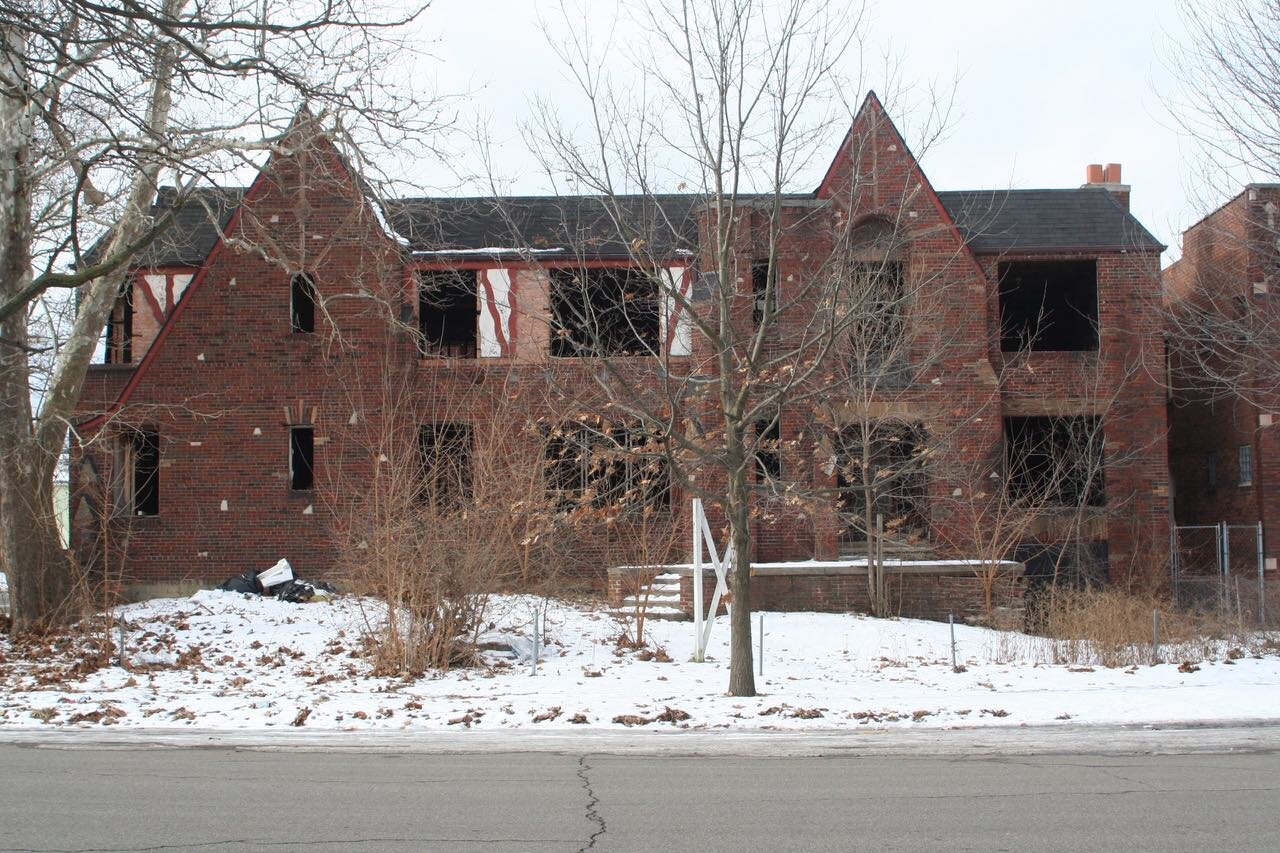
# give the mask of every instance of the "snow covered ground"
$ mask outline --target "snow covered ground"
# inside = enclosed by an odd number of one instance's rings
[[[0,641],[0,729],[62,729],[101,726],[241,730],[300,729],[332,731],[482,729],[580,730],[587,728],[811,730],[1259,720],[1280,718],[1280,645],[1260,637],[1247,649],[1208,645],[1192,667],[1180,656],[1165,665],[1121,668],[1055,663],[1063,657],[1050,641],[1016,633],[956,626],[960,673],[952,667],[947,624],[814,613],[765,613],[764,674],[756,683],[762,695],[751,699],[727,697],[728,623],[721,617],[715,626],[707,663],[691,663],[691,623],[649,622],[649,651],[621,651],[614,645],[621,625],[607,614],[584,605],[548,602],[545,653],[534,676],[528,663],[503,652],[485,653],[489,665],[410,680],[371,677],[360,636],[379,608],[355,598],[300,605],[206,590],[186,599],[160,599],[122,608],[128,665],[77,671],[77,652],[71,648],[34,663],[7,639]],[[493,628],[480,639],[530,650],[533,598],[502,597],[493,601]]]

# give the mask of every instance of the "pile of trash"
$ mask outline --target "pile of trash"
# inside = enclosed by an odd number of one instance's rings
[[[331,585],[321,581],[309,581],[295,578],[291,565],[286,559],[282,559],[271,568],[261,572],[250,568],[240,575],[228,579],[219,586],[219,590],[274,597],[281,601],[296,603],[331,600],[337,590]]]

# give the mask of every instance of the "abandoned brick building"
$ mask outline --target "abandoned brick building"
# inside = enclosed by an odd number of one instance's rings
[[[1250,184],[1183,233],[1181,258],[1164,271],[1164,290],[1170,313],[1172,394],[1169,421],[1170,467],[1181,577],[1194,586],[1196,579],[1214,575],[1234,576],[1247,583],[1275,573],[1280,555],[1280,482],[1274,462],[1280,460],[1279,401],[1275,400],[1276,354],[1274,294],[1280,283],[1280,253],[1277,248],[1277,219],[1280,215],[1280,184]]]
[[[405,382],[431,402],[419,440],[475,463],[471,434],[485,418],[501,417],[510,433],[562,404],[564,387],[590,383],[590,360],[578,358],[573,329],[552,334],[568,271],[602,291],[623,287],[632,257],[593,198],[405,199],[380,207],[368,199],[333,147],[322,139],[275,153],[248,188],[203,192],[179,210],[170,236],[143,255],[107,330],[104,362],[90,370],[72,458],[74,548],[92,552],[114,530],[123,577],[131,581],[215,580],[286,557],[306,574],[323,574],[335,561],[334,523],[350,510],[358,485],[385,456],[364,437],[385,412],[387,388]],[[891,220],[906,235],[894,264],[935,283],[939,293],[920,332],[923,339],[946,332],[946,354],[913,379],[918,387],[883,404],[927,434],[946,433],[956,469],[1032,435],[1051,438],[1074,425],[1093,424],[1105,435],[1105,461],[1089,488],[1097,508],[1074,534],[1114,577],[1168,546],[1169,503],[1159,264],[1162,247],[1132,216],[1118,166],[1090,167],[1088,184],[1072,189],[935,191],[875,96],[868,96],[817,191],[782,197],[782,215],[817,221]],[[765,560],[829,559],[852,547],[835,496],[757,521],[754,558]],[[669,284],[695,299],[700,235],[707,227],[705,210],[693,194],[626,201],[677,227],[656,265]],[[841,486],[817,452],[812,404],[790,407],[769,425],[786,451],[760,464],[781,479]],[[744,243],[739,257],[742,322],[751,322],[760,275],[772,275],[782,293],[803,274],[824,238],[812,227],[782,238],[771,272],[760,270],[760,247]],[[922,547],[958,554],[955,514],[935,508],[982,499],[983,489],[948,473],[921,485]],[[675,361],[696,356],[700,344],[689,317],[663,299],[650,317],[599,346],[625,355],[630,335]],[[519,410],[472,409],[470,393],[482,386],[521,401]],[[685,518],[688,501],[666,488],[652,503],[660,517]],[[1025,530],[1027,539],[1050,544],[1063,533],[1050,523]],[[551,465],[557,488],[589,475]],[[398,333],[387,316],[419,329],[417,336]],[[841,189],[863,180],[852,203]]]

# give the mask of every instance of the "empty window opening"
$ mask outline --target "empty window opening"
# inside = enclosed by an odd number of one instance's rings
[[[1239,486],[1248,486],[1252,485],[1253,479],[1253,472],[1252,449],[1251,445],[1241,445],[1238,449]]]
[[[478,304],[474,273],[457,271],[434,271],[421,273],[419,291],[419,323],[424,353],[449,357],[471,358],[476,356]]]
[[[900,354],[905,328],[905,289],[902,263],[897,260],[856,262],[852,267],[847,313],[852,350],[859,368],[870,371],[885,367],[887,358]]]
[[[780,479],[782,469],[780,415],[775,414],[772,418],[762,419],[756,422],[755,427],[757,441],[756,458],[757,479],[761,482]]]
[[[460,505],[472,497],[472,429],[468,423],[434,423],[420,427],[419,434],[420,483],[419,497],[422,501],[433,506],[448,507]]]
[[[1001,349],[1006,352],[1027,351],[1085,351],[1098,349],[1098,306],[1096,261],[1031,262],[1007,262],[999,265],[999,294],[1001,325]]]
[[[1101,506],[1105,504],[1104,473],[1104,440],[1100,419],[1096,416],[1069,417],[1009,417],[1004,419],[1006,478],[1006,492],[1009,499],[1034,507],[1062,507]]]
[[[928,527],[926,515],[925,436],[922,428],[915,424],[883,424],[868,428],[850,427],[836,434],[837,512],[842,523],[841,541],[848,544],[866,543],[879,518],[883,520],[885,539],[902,544],[914,544],[926,540]]]
[[[642,431],[622,428],[600,429],[583,424],[548,431],[545,455],[545,477],[548,493],[563,508],[590,506],[599,508],[637,506],[657,508],[670,506],[670,481],[666,458],[660,441]]]
[[[105,332],[106,336],[104,358],[105,364],[132,364],[133,323],[133,282],[126,280],[109,316]]]
[[[293,275],[291,282],[291,328],[294,333],[311,333],[315,332],[316,292],[313,279],[309,275],[303,274]]]
[[[159,436],[155,431],[143,430],[132,430],[121,435],[114,445],[113,454],[112,501],[117,513],[124,516],[153,516],[159,514]]]
[[[777,266],[765,258],[752,261],[751,273],[753,304],[753,327],[759,328],[767,316],[776,313],[779,303]]]
[[[315,464],[314,455],[314,428],[310,426],[296,426],[290,428],[290,486],[293,491],[304,491],[313,489]]]
[[[621,268],[593,268],[553,271],[552,276],[551,299],[552,317],[551,355],[558,357],[600,357],[652,353],[658,350],[660,317],[658,289],[653,278],[638,270]]]

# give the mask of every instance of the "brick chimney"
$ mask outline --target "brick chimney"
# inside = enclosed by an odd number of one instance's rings
[[[1127,211],[1129,209],[1130,193],[1130,186],[1122,182],[1121,164],[1115,163],[1105,164],[1089,164],[1086,169],[1086,178],[1085,187],[1096,186],[1108,190]]]

